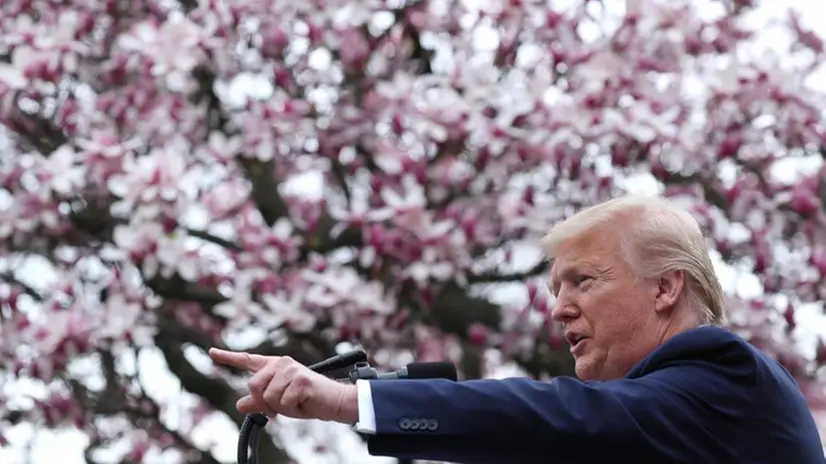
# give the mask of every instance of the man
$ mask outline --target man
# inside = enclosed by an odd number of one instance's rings
[[[724,323],[723,296],[698,224],[688,213],[659,197],[623,197],[586,209],[556,226],[542,242],[552,262],[549,284],[556,298],[552,319],[562,324],[576,362],[576,378],[561,377],[545,382],[523,379],[452,381],[436,380],[359,381],[357,386],[338,384],[288,359],[211,350],[214,361],[251,370],[250,393],[237,402],[240,412],[331,420],[355,425],[357,430],[369,435],[369,451],[375,455],[466,463],[571,463],[634,462],[702,464],[713,463],[825,463],[823,449],[810,411],[794,380],[779,364],[720,326]]]

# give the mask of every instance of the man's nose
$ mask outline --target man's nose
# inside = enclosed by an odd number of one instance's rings
[[[556,296],[553,308],[551,312],[551,319],[557,322],[564,322],[578,317],[579,312],[573,300],[570,298],[566,289],[563,288],[559,290]]]

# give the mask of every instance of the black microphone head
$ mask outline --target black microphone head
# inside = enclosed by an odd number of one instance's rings
[[[367,361],[367,355],[365,351],[361,349],[357,349],[338,355],[308,366],[309,369],[319,373],[323,373],[336,370],[345,367],[351,366],[355,364]]]
[[[454,365],[449,362],[415,362],[409,364],[406,366],[409,379],[425,379],[438,378],[447,379],[453,381],[457,381],[457,371]]]

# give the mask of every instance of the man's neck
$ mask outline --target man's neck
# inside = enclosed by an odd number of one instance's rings
[[[671,338],[686,331],[699,327],[701,324],[696,311],[692,311],[691,308],[684,307],[677,310],[672,313],[674,316],[664,327],[659,341],[659,345],[663,344]]]

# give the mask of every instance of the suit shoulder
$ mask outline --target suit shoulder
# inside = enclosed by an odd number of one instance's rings
[[[632,377],[642,376],[657,370],[680,365],[704,367],[711,373],[723,374],[728,377],[736,377],[739,382],[758,383],[764,360],[756,349],[740,336],[723,328],[707,326],[688,330],[673,337],[664,343],[645,358],[628,374]]]

